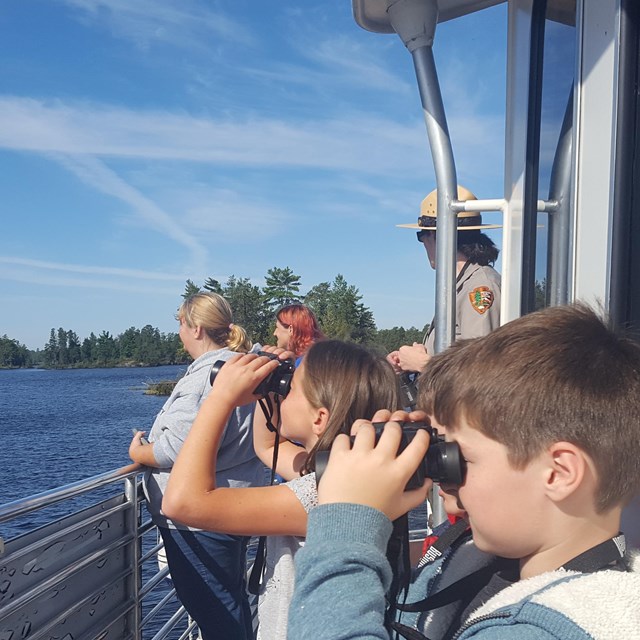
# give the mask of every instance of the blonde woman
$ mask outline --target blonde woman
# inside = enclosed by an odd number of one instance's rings
[[[223,297],[209,292],[194,294],[184,301],[175,317],[180,321],[179,335],[185,349],[194,359],[157,416],[150,431],[149,444],[142,444],[142,430],[134,436],[129,451],[131,459],[148,467],[144,481],[149,511],[162,536],[172,580],[182,603],[199,626],[204,640],[218,638],[246,640],[252,636],[251,619],[245,586],[245,556],[247,537],[206,532],[167,518],[161,510],[162,498],[173,466],[203,401],[212,389],[209,380],[212,364],[250,350],[251,344],[244,329],[233,323],[231,308]],[[216,461],[216,485],[227,487],[247,487],[263,484],[264,468],[253,451],[251,427],[255,403],[249,403],[235,408],[228,418]]]

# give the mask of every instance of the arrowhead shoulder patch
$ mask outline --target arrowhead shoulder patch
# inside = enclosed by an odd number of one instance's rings
[[[494,294],[487,286],[482,286],[474,289],[469,294],[468,293],[471,305],[476,312],[482,315],[489,309],[490,309],[494,301]]]

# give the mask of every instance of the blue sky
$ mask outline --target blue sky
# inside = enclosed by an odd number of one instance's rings
[[[176,331],[175,313],[187,277],[200,284],[207,278],[247,277],[262,287],[268,268],[288,266],[301,277],[303,292],[340,274],[359,289],[379,328],[422,326],[433,316],[434,275],[413,232],[393,226],[416,219],[421,198],[436,186],[411,58],[397,36],[367,33],[355,24],[349,1],[271,0],[4,0],[0,17],[0,177],[2,232],[0,236],[0,332],[32,348],[43,347],[53,326],[74,330],[82,338],[105,329],[115,335],[130,327],[151,324],[163,331]],[[499,6],[438,27],[434,49],[461,183],[481,197],[499,197],[503,194],[505,6]]]

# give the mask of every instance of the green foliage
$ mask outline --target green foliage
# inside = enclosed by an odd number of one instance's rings
[[[33,352],[4,336],[0,341],[0,367],[9,366],[23,367],[36,365],[53,368],[76,367],[133,366],[152,366],[166,364],[179,364],[191,362],[191,358],[184,350],[180,339],[177,333],[163,334],[149,324],[141,329],[131,327],[117,337],[112,336],[108,331],[102,331],[98,337],[92,332],[90,336],[81,341],[74,331],[67,331],[62,328],[52,329],[49,340],[42,351]],[[12,355],[16,350],[19,345],[19,356]]]
[[[182,296],[185,300],[191,296],[200,292],[200,289],[192,280],[188,279],[185,286],[185,290]]]
[[[103,366],[107,366],[116,363],[118,355],[118,351],[116,342],[113,336],[107,331],[102,331],[97,340],[96,347],[96,353],[97,363]]]
[[[331,284],[325,282],[311,289],[305,298],[305,303],[313,309],[324,332],[331,337],[363,344],[374,342],[376,334],[376,327],[372,312],[360,302],[362,297],[356,287],[347,283],[343,276],[339,274]]]
[[[237,278],[232,274],[223,286],[217,279],[207,278],[204,283],[203,289],[223,296],[229,303],[232,309],[235,324],[243,327],[253,341],[262,343],[265,339],[269,326],[269,314],[265,304],[265,296],[258,286],[253,285],[248,278]]]
[[[329,305],[331,286],[329,282],[322,282],[311,289],[304,298],[304,303],[312,309],[319,320],[327,317]],[[322,320],[320,325],[325,329]]]
[[[203,288],[208,291],[221,295],[224,295],[224,291],[222,286],[220,282],[212,278],[206,278]]]
[[[300,276],[294,274],[290,267],[280,268],[274,267],[269,269],[265,278],[265,286],[263,289],[263,293],[266,304],[271,308],[273,312],[286,305],[290,304],[299,300],[298,293],[300,289]]]
[[[252,284],[248,278],[236,278],[232,274],[219,292],[229,303],[233,311],[234,322],[245,329],[253,342],[265,343],[268,338],[271,319],[271,312],[259,287]]]
[[[11,339],[5,334],[0,339],[0,368],[26,367],[31,365],[32,361],[32,357],[28,349],[25,345],[20,344],[17,340]]]
[[[385,354],[405,344],[422,341],[426,329],[396,327],[378,331],[371,310],[363,304],[361,295],[356,287],[348,284],[344,276],[338,274],[332,282],[321,282],[310,289],[306,295],[300,297],[301,279],[288,267],[283,268],[273,267],[266,272],[264,289],[252,284],[249,278],[239,278],[232,274],[224,284],[212,278],[207,278],[201,288],[191,280],[186,281],[183,298],[203,290],[220,294],[229,302],[234,314],[234,322],[245,329],[254,343],[272,344],[276,309],[301,298],[314,312],[324,333],[329,337],[368,345]],[[43,365],[49,367],[133,366],[188,363],[191,358],[185,351],[177,333],[162,334],[158,329],[148,324],[141,329],[130,327],[117,337],[104,330],[98,336],[93,332],[82,341],[74,331],[61,328],[51,330],[49,338],[42,351],[33,352],[5,335],[0,340],[0,367]]]
[[[63,328],[59,328],[57,334],[57,354],[58,364],[63,365],[69,364],[68,350],[67,341],[67,332]]]
[[[91,332],[90,336],[84,339],[82,343],[81,351],[82,361],[85,363],[95,363],[97,360],[97,338],[93,332]],[[45,349],[46,352],[46,346]]]
[[[66,332],[67,340],[67,356],[69,363],[73,364],[77,363],[81,361],[81,345],[78,337],[75,332],[70,330]]]
[[[547,293],[547,282],[545,277],[542,281],[535,280],[535,288],[534,292],[535,300],[534,307],[536,311],[544,308],[548,306]]]
[[[45,365],[49,366],[53,366],[57,365],[58,361],[58,351],[56,334],[54,329],[52,328],[50,332],[50,337],[47,343],[44,348],[44,361]]]
[[[401,345],[411,345],[415,342],[422,343],[425,335],[428,331],[429,325],[427,324],[422,330],[412,327],[409,330],[402,327],[395,327],[391,329],[379,330],[375,340],[375,345],[381,353],[386,354],[398,349]]]
[[[329,337],[368,345],[383,353],[387,353],[404,344],[421,342],[427,327],[420,331],[413,327],[408,330],[397,327],[391,330],[378,331],[371,310],[362,303],[362,296],[356,287],[348,284],[343,275],[338,274],[332,282],[321,282],[310,289],[306,295],[300,297],[301,279],[288,267],[283,268],[273,267],[267,273],[263,290],[252,284],[248,278],[238,278],[232,274],[224,285],[212,278],[206,279],[203,288],[224,296],[232,307],[235,322],[245,328],[253,342],[264,344],[273,343],[272,337],[275,311],[280,307],[302,299],[314,312],[323,331]],[[198,287],[191,281],[187,281],[187,287]]]
[[[265,278],[266,285],[262,290],[247,278],[238,278],[232,274],[224,285],[209,277],[204,284],[204,289],[218,293],[226,298],[233,311],[235,323],[244,327],[253,342],[264,344],[273,342],[272,338],[275,312],[282,306],[299,300],[300,278],[289,267],[281,268],[274,267],[269,269]],[[338,275],[332,283],[324,282],[314,287],[303,297],[304,303],[312,308],[324,333],[330,337],[361,343],[374,344],[376,339],[377,332],[372,312],[361,303],[362,297],[356,287],[348,284],[342,275]],[[195,286],[191,281],[187,281],[187,286]]]

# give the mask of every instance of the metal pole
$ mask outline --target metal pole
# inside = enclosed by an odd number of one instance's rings
[[[456,215],[451,206],[457,199],[457,182],[454,158],[432,48],[438,14],[437,0],[391,0],[387,10],[392,26],[412,54],[433,161],[437,184],[436,263],[435,336],[435,351],[440,352],[451,344],[455,336],[456,235],[457,229]],[[437,525],[447,518],[437,491],[432,492],[433,525]]]
[[[445,350],[455,339],[456,272],[456,236],[457,232],[456,215],[451,208],[451,203],[457,200],[457,182],[455,164],[433,54],[431,47],[422,47],[412,52],[428,136],[433,160],[438,192],[437,198],[436,239],[436,286],[435,309],[435,352]]]
[[[568,285],[569,273],[570,234],[572,159],[573,111],[573,89],[570,93],[562,125],[551,174],[549,200],[557,200],[557,209],[549,214],[549,230],[547,272],[547,301],[551,306],[565,304],[569,301],[569,289]]]

